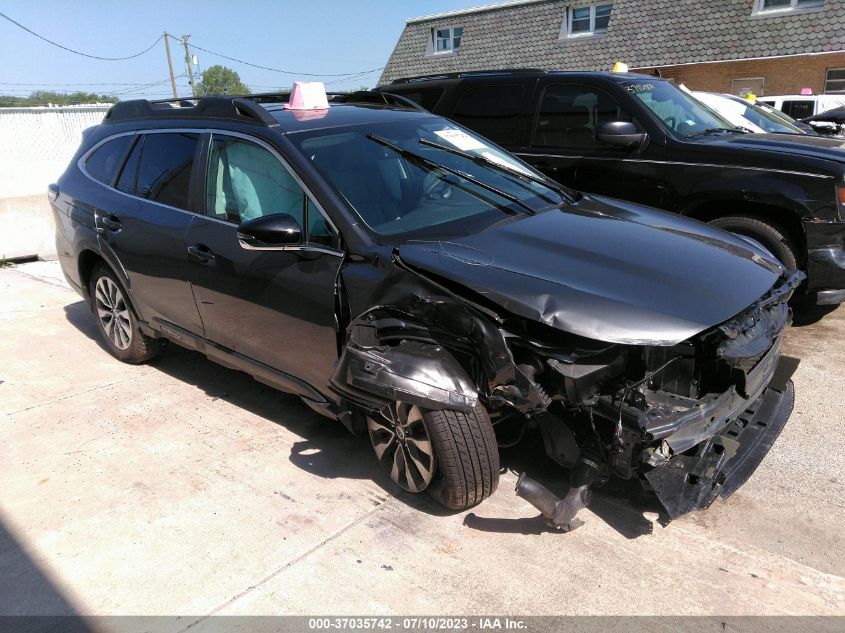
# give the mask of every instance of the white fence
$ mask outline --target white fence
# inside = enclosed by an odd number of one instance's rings
[[[10,198],[44,194],[48,185],[56,180],[65,169],[80,144],[83,130],[100,122],[109,106],[82,106],[17,108],[0,108],[0,198]]]

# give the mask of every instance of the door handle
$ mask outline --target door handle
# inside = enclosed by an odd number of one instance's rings
[[[98,233],[103,234],[107,231],[116,232],[120,230],[122,226],[120,219],[116,216],[109,214],[107,215],[102,215],[99,219],[102,226],[98,228]]]
[[[206,265],[214,263],[216,258],[213,252],[208,247],[203,244],[197,244],[188,246],[187,251],[190,257],[191,257],[200,263]]]

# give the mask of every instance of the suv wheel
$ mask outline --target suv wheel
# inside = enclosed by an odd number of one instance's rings
[[[92,309],[100,338],[110,353],[121,361],[134,364],[145,362],[159,355],[163,349],[163,342],[143,334],[140,329],[132,307],[123,288],[111,270],[101,264],[94,270],[89,283],[89,295]]]
[[[712,220],[710,224],[731,232],[749,237],[759,242],[767,249],[789,270],[796,270],[798,261],[795,247],[786,235],[782,229],[765,221],[747,216],[734,216],[730,217],[723,217]]]
[[[474,506],[492,494],[498,485],[499,471],[499,455],[494,430],[484,407],[478,403],[470,414],[452,410],[426,411],[408,403],[396,402],[385,409],[368,417],[368,430],[377,458],[394,483],[407,491],[416,493],[426,490],[440,503],[451,509],[461,510]]]

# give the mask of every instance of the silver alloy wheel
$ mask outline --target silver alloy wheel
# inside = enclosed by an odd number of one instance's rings
[[[433,446],[423,420],[423,415],[418,406],[396,401],[383,410],[368,417],[368,428],[371,440],[378,459],[395,483],[409,492],[419,492],[427,488],[433,479],[436,466]]]
[[[107,276],[102,276],[96,281],[95,292],[95,302],[97,314],[100,324],[110,341],[120,350],[125,350],[130,347],[132,340],[132,333],[128,307],[122,292],[118,285]]]

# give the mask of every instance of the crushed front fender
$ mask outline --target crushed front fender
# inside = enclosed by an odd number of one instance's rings
[[[478,400],[477,391],[472,381],[452,355],[442,346],[406,340],[395,346],[365,346],[352,341],[346,347],[330,382],[331,388],[341,395],[375,409],[379,409],[392,402],[400,401],[415,404],[426,409],[452,409],[470,413]]]

